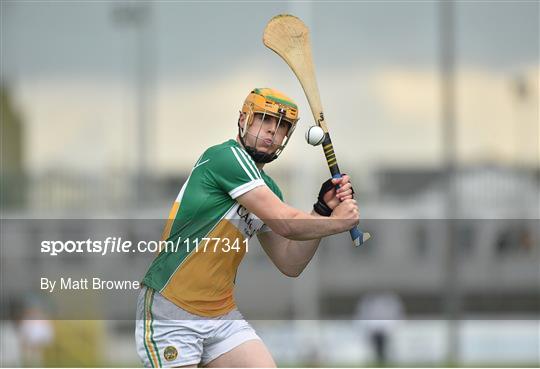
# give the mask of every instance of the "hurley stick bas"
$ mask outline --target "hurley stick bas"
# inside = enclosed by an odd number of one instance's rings
[[[323,129],[325,136],[322,145],[329,169],[333,178],[341,178],[341,173],[338,166],[337,160],[324,116],[316,79],[310,44],[309,30],[305,24],[298,18],[292,15],[282,14],[274,17],[269,21],[264,30],[263,37],[263,43],[270,49],[277,53],[287,64],[292,70],[301,84],[313,114],[316,123]],[[356,226],[350,232],[354,245],[358,247],[370,238],[370,233],[360,231]]]

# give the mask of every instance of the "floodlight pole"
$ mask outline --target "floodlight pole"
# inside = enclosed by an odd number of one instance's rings
[[[447,340],[446,365],[455,365],[459,359],[459,323],[461,303],[459,291],[458,272],[458,256],[456,240],[456,224],[458,216],[458,197],[456,191],[456,142],[455,95],[455,39],[454,24],[455,6],[453,0],[438,1],[440,24],[440,57],[441,79],[441,97],[442,139],[443,149],[445,196],[444,207],[446,220],[444,250],[444,280],[443,284],[444,292],[443,301],[445,318],[447,322]]]
[[[135,77],[136,95],[135,101],[136,105],[137,144],[135,148],[136,171],[135,200],[135,204],[140,204],[144,197],[146,180],[148,175],[148,164],[149,149],[148,141],[149,130],[148,132],[149,109],[148,105],[151,88],[151,69],[153,50],[151,50],[151,41],[150,30],[152,19],[152,5],[151,1],[135,1],[116,4],[113,9],[113,21],[120,26],[125,26],[133,29],[136,34]]]

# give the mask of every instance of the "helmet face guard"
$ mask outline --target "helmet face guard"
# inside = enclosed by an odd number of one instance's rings
[[[279,156],[286,146],[295,129],[298,118],[298,109],[295,103],[289,98],[278,91],[272,89],[265,88],[261,89],[254,89],[248,96],[245,101],[241,111],[245,116],[245,123],[243,127],[239,125],[239,135],[241,142],[254,161],[258,163],[267,163],[273,161]],[[260,139],[260,133],[266,119],[271,119],[268,117],[274,117],[277,121],[274,133],[271,146],[277,146],[276,150],[272,153],[260,152],[256,148]],[[284,124],[289,125],[289,127],[281,145],[275,145],[274,142],[277,132]],[[262,122],[256,135],[247,132],[253,122],[256,114],[260,114]],[[244,137],[248,134],[255,137],[255,146],[248,146]]]

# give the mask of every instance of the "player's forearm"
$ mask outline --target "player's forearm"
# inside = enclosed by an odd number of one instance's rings
[[[283,261],[279,267],[282,272],[288,276],[293,277],[299,276],[309,263],[313,257],[317,249],[321,239],[316,239],[314,240],[303,241],[287,240],[285,251],[282,255],[282,259]]]
[[[297,276],[301,274],[313,257],[317,250],[320,243],[320,238],[317,239],[301,241],[295,240],[288,240],[284,260],[287,260],[287,266],[286,266],[289,276]],[[312,216],[318,217],[317,213],[311,212]]]
[[[312,215],[292,207],[284,203],[265,186],[260,186],[238,197],[237,200],[241,205],[264,221],[274,232],[285,238],[295,240],[310,240],[319,239],[326,236],[342,232],[351,228],[351,221],[341,217],[324,217]]]
[[[343,232],[344,228],[342,223],[338,220],[327,217],[322,217],[313,212],[310,214],[294,209],[295,211],[288,219],[284,219],[281,223],[283,230],[282,236],[295,241],[319,240],[323,237]]]

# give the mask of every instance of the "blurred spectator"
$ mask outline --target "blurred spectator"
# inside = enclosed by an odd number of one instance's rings
[[[531,231],[527,227],[523,226],[517,227],[509,227],[499,232],[495,244],[496,255],[500,256],[519,254],[530,254],[533,248]]]
[[[8,320],[0,322],[0,367],[21,367],[22,365],[19,339],[14,322]]]
[[[386,366],[388,359],[388,348],[390,345],[391,338],[394,328],[399,321],[403,319],[404,314],[402,301],[398,295],[392,292],[376,292],[367,294],[358,302],[355,317],[359,322],[361,327],[365,332],[370,345],[372,349],[374,358],[377,366]]]
[[[52,342],[54,338],[54,332],[52,322],[46,318],[46,314],[39,304],[31,301],[24,309],[18,322],[18,333],[22,357],[22,362],[25,367],[44,367],[44,356],[45,350]]]

